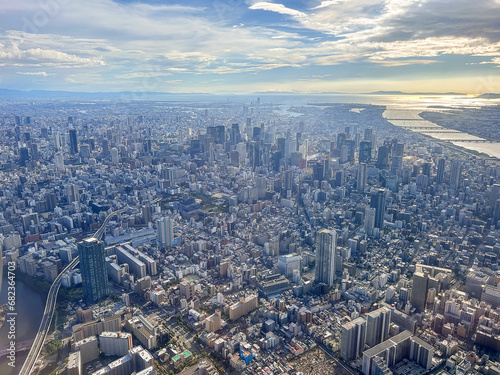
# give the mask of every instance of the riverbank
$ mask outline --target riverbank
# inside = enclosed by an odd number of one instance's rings
[[[33,340],[36,335],[42,317],[45,304],[45,295],[39,293],[29,286],[22,276],[19,270],[15,270],[15,287],[16,291],[15,304],[16,319],[15,332],[15,342],[20,343],[26,341]],[[29,351],[25,351],[16,354],[15,368],[9,367],[7,358],[0,358],[0,374],[5,375],[14,375],[18,374]],[[8,286],[7,272],[3,272],[2,290],[0,292],[0,303],[4,304],[8,302],[7,284]],[[0,330],[0,347],[4,347],[11,342],[8,336],[10,326],[6,323]]]
[[[440,142],[442,144],[451,148],[483,157],[500,159],[500,142],[492,142],[488,140],[460,130],[443,127],[420,116],[424,111],[420,109],[403,108],[399,107],[395,108],[391,107],[387,107],[386,111],[384,111],[383,116],[389,122],[395,126],[421,135]],[[497,109],[500,114],[500,108]]]

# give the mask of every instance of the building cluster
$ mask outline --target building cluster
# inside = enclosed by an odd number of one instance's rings
[[[297,106],[284,113],[272,104],[209,103],[206,107],[169,103],[114,104],[105,108],[80,102],[60,104],[69,117],[47,105],[32,113],[22,103],[12,107],[4,104],[0,119],[0,245],[7,262],[16,262],[21,272],[53,283],[61,272],[64,288],[82,288],[84,294],[66,323],[73,349],[68,362],[68,374],[78,374],[99,358],[111,357],[95,374],[151,374],[157,371],[154,357],[168,370],[192,369],[190,373],[214,374],[224,367],[239,373],[292,373],[298,369],[295,359],[316,348],[339,355],[342,366],[370,375],[435,371],[455,373],[476,372],[495,374],[500,365],[490,351],[500,351],[500,272],[497,265],[500,252],[500,165],[498,161],[471,155],[391,125],[382,116],[382,106],[342,104]],[[9,115],[13,109],[27,111],[23,117]],[[78,256],[80,265],[65,269]]]

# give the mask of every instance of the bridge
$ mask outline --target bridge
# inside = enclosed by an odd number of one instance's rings
[[[28,375],[32,373],[32,370],[39,356],[49,330],[54,313],[59,289],[61,285],[62,275],[68,271],[74,269],[79,262],[79,255],[58,275],[52,284],[48,294],[44,312],[39,328],[38,332],[34,340],[29,353],[18,375]],[[116,215],[123,213],[127,208],[127,207],[114,211],[107,216],[101,226],[92,237],[95,238],[100,239],[104,233],[105,227],[111,218]]]
[[[491,143],[491,144],[495,143],[499,143],[498,141],[494,141],[482,139],[444,139],[441,141],[452,142],[461,142],[480,143]]]
[[[421,133],[426,133],[424,134],[431,133],[448,134],[466,134],[464,133],[459,131],[455,131],[431,130],[423,130],[425,131],[421,131]]]
[[[449,131],[452,132],[461,133],[460,131],[448,130],[446,128],[442,128],[435,126],[402,126],[394,125],[400,127],[406,130],[426,130],[440,132],[445,132]]]
[[[15,352],[22,352],[30,349],[34,341],[35,340],[29,340],[21,342],[17,342],[15,346]],[[0,358],[6,356],[10,354],[10,346],[6,345],[0,348]]]

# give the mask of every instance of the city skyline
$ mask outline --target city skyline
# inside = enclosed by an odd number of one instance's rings
[[[245,93],[254,92],[343,92],[354,93],[388,90],[411,92],[461,92],[469,94],[499,93],[500,35],[496,23],[500,15],[499,1],[485,1],[479,6],[466,1],[374,1],[370,0],[342,1],[290,1],[286,3],[257,1],[227,1],[167,3],[156,1],[87,1],[50,0],[41,2],[2,2],[0,38],[0,88],[30,90],[37,89],[91,92],[106,91]]]
[[[0,374],[5,375],[52,374],[83,375],[243,375],[266,374],[347,375],[500,375],[500,22],[500,0],[473,2],[465,0],[130,0],[0,0],[0,253],[2,257],[0,305]]]

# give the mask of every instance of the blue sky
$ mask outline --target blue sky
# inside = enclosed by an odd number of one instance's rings
[[[0,87],[25,90],[36,89],[78,91],[146,91],[244,93],[266,91],[323,92],[365,92],[383,90],[483,93],[500,91],[500,0],[384,0],[346,0],[276,1],[236,0],[197,1],[51,0],[0,0]]]

